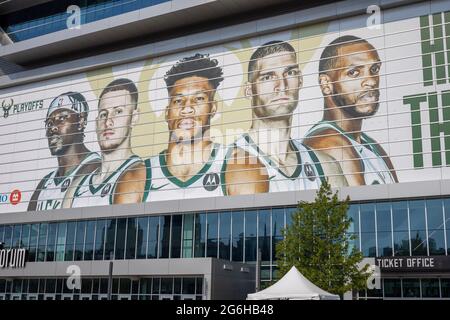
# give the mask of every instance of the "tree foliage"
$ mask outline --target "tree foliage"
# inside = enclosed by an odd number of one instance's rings
[[[350,290],[361,290],[365,288],[367,280],[370,275],[367,265],[362,268],[358,266],[363,258],[362,253],[350,244],[357,236],[347,233],[352,221],[347,214],[350,198],[340,202],[337,191],[334,195],[328,182],[324,182],[318,191],[314,202],[310,203],[302,201],[298,205],[297,211],[292,214],[292,223],[283,231],[284,239],[275,246],[280,278],[294,266],[307,278],[316,285],[328,292],[341,295]]]

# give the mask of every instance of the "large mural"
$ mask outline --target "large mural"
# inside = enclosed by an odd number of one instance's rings
[[[350,18],[175,54],[0,90],[0,212],[35,211],[130,203],[316,189],[326,180],[334,187],[367,185],[445,179],[450,177],[450,53],[450,11],[412,17],[406,17],[386,22],[376,28],[367,28],[365,16]]]

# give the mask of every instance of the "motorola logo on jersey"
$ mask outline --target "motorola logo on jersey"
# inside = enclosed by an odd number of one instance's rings
[[[209,173],[207,174],[206,174],[203,180],[203,184],[204,188],[208,191],[214,191],[219,186],[220,180],[219,175],[216,173]]]
[[[304,167],[305,173],[309,180],[311,181],[315,181],[316,178],[314,170],[311,164],[309,163],[305,163]]]
[[[112,186],[109,182],[102,190],[101,195],[101,197],[105,197],[106,196],[110,193]]]
[[[71,179],[66,179],[63,183],[61,188],[61,192],[66,192],[71,182]]]

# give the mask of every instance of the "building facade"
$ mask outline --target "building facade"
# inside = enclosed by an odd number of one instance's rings
[[[261,254],[261,285],[277,279],[275,248],[299,201],[310,201],[325,178],[343,199],[350,195],[352,225],[348,232],[357,235],[351,246],[360,250],[375,272],[367,289],[352,296],[361,299],[450,299],[450,152],[450,4],[446,1],[327,1],[299,4],[295,1],[175,1],[11,1],[0,5],[0,238],[0,299],[106,299],[112,261],[112,299],[243,299],[255,289],[258,250]]]

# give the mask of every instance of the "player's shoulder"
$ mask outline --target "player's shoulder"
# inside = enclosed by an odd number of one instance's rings
[[[331,127],[327,127],[308,136],[303,139],[303,144],[307,146],[316,150],[322,150],[327,153],[337,150],[337,147],[343,147],[352,145],[352,143],[348,137],[340,132],[336,129]],[[350,148],[339,148],[339,150],[343,150],[343,152],[350,152]]]
[[[144,177],[145,180],[146,170],[147,167],[144,161],[137,161],[129,166],[121,175],[119,179],[119,182],[128,182],[137,181],[143,177]]]

